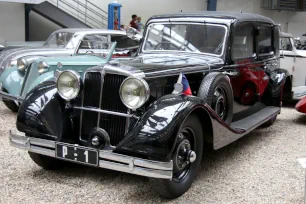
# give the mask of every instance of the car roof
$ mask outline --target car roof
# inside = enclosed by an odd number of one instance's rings
[[[280,37],[285,37],[289,38],[293,36],[292,35],[288,33],[282,32],[280,32]]]
[[[64,32],[68,32],[72,33],[85,35],[88,34],[92,33],[111,34],[126,35],[126,32],[121,30],[117,30],[103,29],[98,29],[82,28],[63,28],[65,29],[60,29],[55,31],[54,33]]]
[[[158,18],[169,18],[188,17],[206,17],[224,19],[231,19],[239,21],[258,21],[267,23],[274,24],[273,20],[267,17],[261,15],[248,13],[229,12],[225,11],[196,11],[194,12],[182,12],[171,14],[156,15],[152,17],[151,18],[151,19]]]

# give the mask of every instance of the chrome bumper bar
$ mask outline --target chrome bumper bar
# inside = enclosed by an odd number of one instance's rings
[[[172,179],[173,162],[161,162],[137,158],[115,153],[110,150],[99,150],[99,163],[98,167],[108,169],[124,172],[132,174],[155,178],[168,179]],[[31,152],[52,157],[56,157],[55,146],[56,148],[56,142],[54,141],[47,140],[29,137],[26,137],[23,133],[10,130],[9,138],[11,146],[25,150]]]
[[[10,94],[2,91],[0,91],[0,98],[2,99],[3,98],[15,101],[22,102],[23,100],[23,98]]]

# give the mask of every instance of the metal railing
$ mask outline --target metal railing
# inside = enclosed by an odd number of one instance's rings
[[[71,15],[89,26],[93,28],[105,28],[107,27],[108,19],[108,13],[94,4],[88,0],[47,0],[55,6]]]

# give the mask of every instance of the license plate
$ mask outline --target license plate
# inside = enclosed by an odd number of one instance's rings
[[[76,162],[90,165],[94,165],[97,166],[98,164],[98,151],[94,149],[72,145],[60,143],[57,143],[56,146],[56,157],[62,159]]]

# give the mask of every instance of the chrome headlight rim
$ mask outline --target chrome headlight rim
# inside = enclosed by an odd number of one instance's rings
[[[81,90],[81,79],[80,75],[76,72],[72,70],[65,70],[67,71],[62,71],[58,76],[56,82],[56,86],[58,94],[65,100],[68,101],[70,101],[76,98],[79,94]],[[77,81],[78,89],[78,90],[74,96],[72,97],[67,97],[62,93],[61,92],[59,88],[59,81],[63,75],[64,74],[66,73],[69,73],[73,75]]]
[[[24,71],[26,68],[28,64],[27,60],[23,59],[24,58],[19,58],[17,61],[17,69],[20,71]]]
[[[38,70],[39,74],[44,74],[42,73],[46,72],[49,67],[49,65],[44,61],[39,61],[38,64]]]
[[[134,111],[143,106],[148,100],[150,96],[150,89],[148,84],[144,79],[132,76],[131,77],[127,77],[121,84],[119,90],[119,95],[122,102],[126,107]],[[141,82],[145,90],[145,98],[142,103],[138,104],[138,106],[131,106],[124,101],[122,94],[122,89],[124,85],[128,80],[137,80]]]

